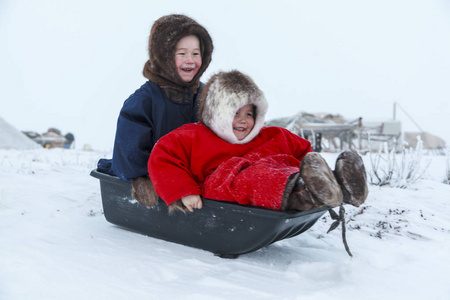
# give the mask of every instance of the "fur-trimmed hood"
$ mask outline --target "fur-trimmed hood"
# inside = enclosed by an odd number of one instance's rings
[[[184,15],[173,14],[159,18],[153,25],[150,33],[148,49],[149,55],[149,59],[145,64],[143,71],[143,75],[148,79],[163,87],[179,88],[186,87],[190,88],[194,93],[200,85],[200,78],[211,62],[213,49],[213,43],[209,34],[205,28],[192,19]],[[195,35],[199,38],[202,55],[202,65],[196,75],[191,82],[187,83],[183,82],[179,76],[175,64],[175,55],[176,45],[179,40],[187,35]]]
[[[250,77],[236,70],[228,72],[221,72],[212,76],[203,89],[199,99],[199,111],[198,115],[199,121],[209,128],[222,139],[232,144],[244,144],[250,141],[258,135],[264,123],[268,105],[263,93]],[[255,114],[255,123],[253,129],[243,140],[239,141],[233,132],[232,125],[234,117],[238,109],[248,104],[252,104],[256,107]]]

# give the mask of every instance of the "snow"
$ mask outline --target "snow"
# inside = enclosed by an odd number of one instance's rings
[[[0,117],[0,149],[16,149],[20,150],[29,149],[34,149],[41,148],[41,146],[29,138],[13,126]]]
[[[407,189],[371,186],[366,203],[359,208],[346,205],[347,239],[354,257],[350,259],[343,247],[340,227],[326,235],[332,221],[328,215],[317,222],[311,229],[297,237],[281,241],[260,250],[231,260],[219,258],[208,252],[152,238],[116,227],[105,220],[102,211],[99,182],[88,175],[100,157],[111,157],[109,153],[62,149],[42,149],[32,150],[0,150],[0,299],[162,299],[291,299],[449,299],[450,257],[450,223],[449,212],[450,186],[442,183],[446,169],[446,156],[424,156],[431,162],[424,178]],[[334,164],[336,155],[323,153],[329,165]],[[364,156],[366,167],[370,168],[368,157]]]

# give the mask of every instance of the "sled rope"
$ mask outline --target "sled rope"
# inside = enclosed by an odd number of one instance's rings
[[[335,220],[331,225],[328,231],[327,230],[327,234],[338,227],[341,222],[342,224],[342,238],[346,251],[350,257],[354,257],[350,251],[346,238],[345,214],[345,210],[343,206],[343,204],[341,204],[339,210],[339,215],[332,209],[331,208],[328,210],[332,219]]]

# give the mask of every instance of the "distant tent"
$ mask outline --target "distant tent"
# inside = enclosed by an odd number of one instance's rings
[[[18,150],[35,149],[42,148],[41,146],[29,138],[23,133],[8,123],[0,117],[0,149],[13,149]]]
[[[417,146],[418,140],[418,136],[420,136],[420,140],[422,140],[424,149],[441,149],[445,147],[446,145],[445,141],[441,138],[430,133],[426,132],[405,132],[404,135],[404,140],[410,147],[414,148]]]

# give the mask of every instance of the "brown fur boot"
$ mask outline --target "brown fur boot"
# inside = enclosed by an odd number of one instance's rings
[[[343,199],[344,203],[350,204],[357,207],[364,203],[368,195],[367,177],[363,161],[356,151],[352,150],[350,151],[345,151],[339,155],[337,159],[334,173],[336,178],[342,189],[344,198]]]
[[[315,199],[321,203],[330,207],[336,207],[342,204],[343,200],[343,195],[340,187],[333,173],[324,159],[318,153],[310,152],[302,159],[300,166],[300,175],[304,182],[307,189]]]
[[[316,200],[314,198],[311,194],[307,189],[302,178],[298,178],[298,179],[293,190],[289,196],[287,201],[287,205],[286,210],[293,210],[306,211],[321,207],[323,204]]]
[[[132,190],[132,197],[138,201],[141,204],[145,206],[155,206],[158,202],[158,196],[155,191],[152,182],[148,176],[141,177],[135,178],[131,180]]]

